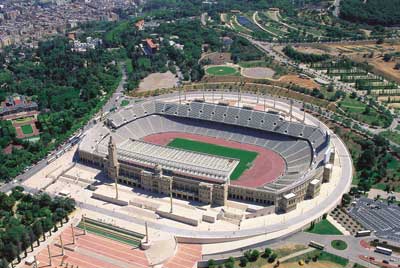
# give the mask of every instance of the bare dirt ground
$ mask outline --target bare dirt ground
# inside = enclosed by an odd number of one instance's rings
[[[369,64],[373,66],[373,70],[371,70],[375,73],[383,76],[390,80],[400,83],[400,70],[398,70],[394,69],[395,65],[396,65],[396,61],[393,61],[385,62],[381,56],[377,56],[372,58],[364,57],[358,54],[356,55],[350,55],[349,57],[353,60],[359,62],[363,62],[367,61]]]
[[[326,54],[330,52],[327,48],[327,50],[319,49],[321,48],[310,47],[298,46],[293,47],[298,51],[304,53],[311,54],[315,54],[319,55]]]
[[[301,78],[296,75],[284,75],[286,76],[282,76],[279,80],[280,82],[291,83],[296,84],[300,86],[311,90],[315,88],[320,89],[320,85],[311,79]]]
[[[178,81],[178,77],[177,79],[174,74],[169,71],[168,72],[162,73],[154,73],[149,75],[140,82],[138,92],[152,91],[153,90],[165,88],[171,88],[177,85]]]
[[[275,72],[273,69],[265,67],[256,67],[252,68],[243,68],[241,74],[244,76],[257,79],[269,79],[274,77]]]
[[[318,44],[320,45],[309,45],[311,46],[297,45],[293,46],[294,49],[302,53],[312,54],[316,54],[320,55],[325,54],[335,55],[340,54],[336,52],[329,47],[324,45]],[[274,49],[275,50],[283,54],[282,50],[286,47],[284,46],[275,46]]]
[[[387,101],[390,99],[390,101],[400,102],[400,96],[392,95],[394,96],[390,95],[392,96],[379,96],[377,99],[380,101],[386,102]]]
[[[226,63],[230,63],[232,62],[231,57],[231,53],[225,53],[213,52],[211,53],[204,53],[201,58],[200,61],[205,61],[210,60],[210,64],[208,65],[222,65]]]
[[[380,45],[373,43],[369,44],[337,44],[323,45],[326,47],[330,49],[333,53],[348,54],[363,54],[373,52],[376,54],[380,54],[389,53],[397,51],[400,51],[400,44],[396,43],[390,43],[378,44]]]

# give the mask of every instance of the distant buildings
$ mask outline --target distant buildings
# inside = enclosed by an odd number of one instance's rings
[[[140,44],[141,47],[145,55],[149,56],[155,54],[159,49],[159,44],[155,43],[151,38],[148,38],[144,40],[144,44]]]
[[[78,40],[74,40],[73,42],[73,46],[72,51],[79,52],[85,52],[90,49],[94,49],[98,46],[102,44],[102,40],[98,38],[87,37],[86,40],[86,42],[81,42]]]
[[[77,1],[65,0],[46,0],[44,4],[37,4],[37,1],[26,1],[2,0],[0,8],[0,49],[10,45],[18,44],[22,44],[27,47],[36,47],[39,41],[45,37],[60,34],[64,34],[68,31],[77,27],[79,23],[97,20],[101,20],[114,21],[119,19],[118,15],[113,11],[117,9],[126,9],[131,7],[137,5],[135,1],[127,0],[101,0],[91,1],[81,0]]]
[[[135,27],[140,31],[144,30],[145,21],[142,19],[135,23]]]
[[[36,115],[38,112],[38,106],[36,102],[32,101],[27,97],[22,95],[17,94],[13,94],[15,95],[8,96],[5,101],[1,102],[0,107],[0,118],[4,120],[9,119],[15,119],[21,117],[25,117],[27,113],[31,114],[32,115]]]

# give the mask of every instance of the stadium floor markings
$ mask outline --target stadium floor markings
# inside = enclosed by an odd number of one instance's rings
[[[265,148],[255,145],[241,143],[224,139],[194,134],[179,132],[165,132],[163,133],[153,134],[143,138],[144,141],[164,146],[174,139],[177,138],[189,139],[202,142],[208,143],[250,151],[258,152],[258,155],[254,161],[251,168],[245,170],[239,179],[231,181],[231,184],[249,187],[258,187],[276,180],[285,170],[285,163],[282,157],[278,154]]]

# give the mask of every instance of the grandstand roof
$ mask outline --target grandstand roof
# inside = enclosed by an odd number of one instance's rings
[[[158,165],[167,170],[171,170],[178,173],[189,174],[197,177],[206,178],[216,181],[226,181],[239,163],[239,160],[230,158],[216,156],[179,149],[157,145],[137,140],[126,140],[117,146],[118,158],[121,160],[126,160],[147,166],[154,166]]]

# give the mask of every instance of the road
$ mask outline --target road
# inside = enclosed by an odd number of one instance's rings
[[[259,48],[267,54],[272,57],[277,61],[285,65],[288,65],[294,68],[298,69],[303,73],[308,75],[312,77],[318,78],[322,80],[327,82],[332,83],[335,88],[348,92],[349,93],[357,91],[351,86],[327,75],[323,73],[317,71],[303,64],[299,64],[291,60],[285,56],[276,52],[273,48],[273,44],[255,40],[249,37],[246,37],[252,44]]]
[[[335,0],[332,6],[334,9],[332,13],[335,17],[339,17],[340,11],[340,1],[342,0]]]
[[[123,95],[124,87],[125,84],[127,79],[126,68],[125,64],[122,64],[121,69],[122,73],[122,77],[120,82],[117,88],[113,94],[107,102],[103,107],[102,109],[103,113],[106,113],[110,111],[110,109],[115,108],[113,107],[119,108],[120,106],[120,100]]]
[[[22,183],[47,166],[47,162],[50,158],[54,157],[55,153],[65,149],[69,143],[65,142],[64,144],[59,147],[59,148],[46,158],[41,160],[30,168],[30,169],[23,173],[19,175],[12,181],[1,186],[0,189],[1,192],[7,192],[16,186],[20,185]],[[122,73],[122,77],[116,90],[111,97],[103,107],[102,112],[108,112],[111,108],[120,106],[120,103],[118,101],[123,94],[124,85],[126,82],[127,77],[126,72],[125,66],[126,65],[122,64],[121,69]],[[91,119],[83,128],[82,132],[85,132],[91,128],[95,124]],[[96,117],[97,115],[93,116]]]
[[[201,16],[201,24],[204,26],[206,26],[207,22],[207,19],[208,15],[205,11],[205,13],[202,13]]]

